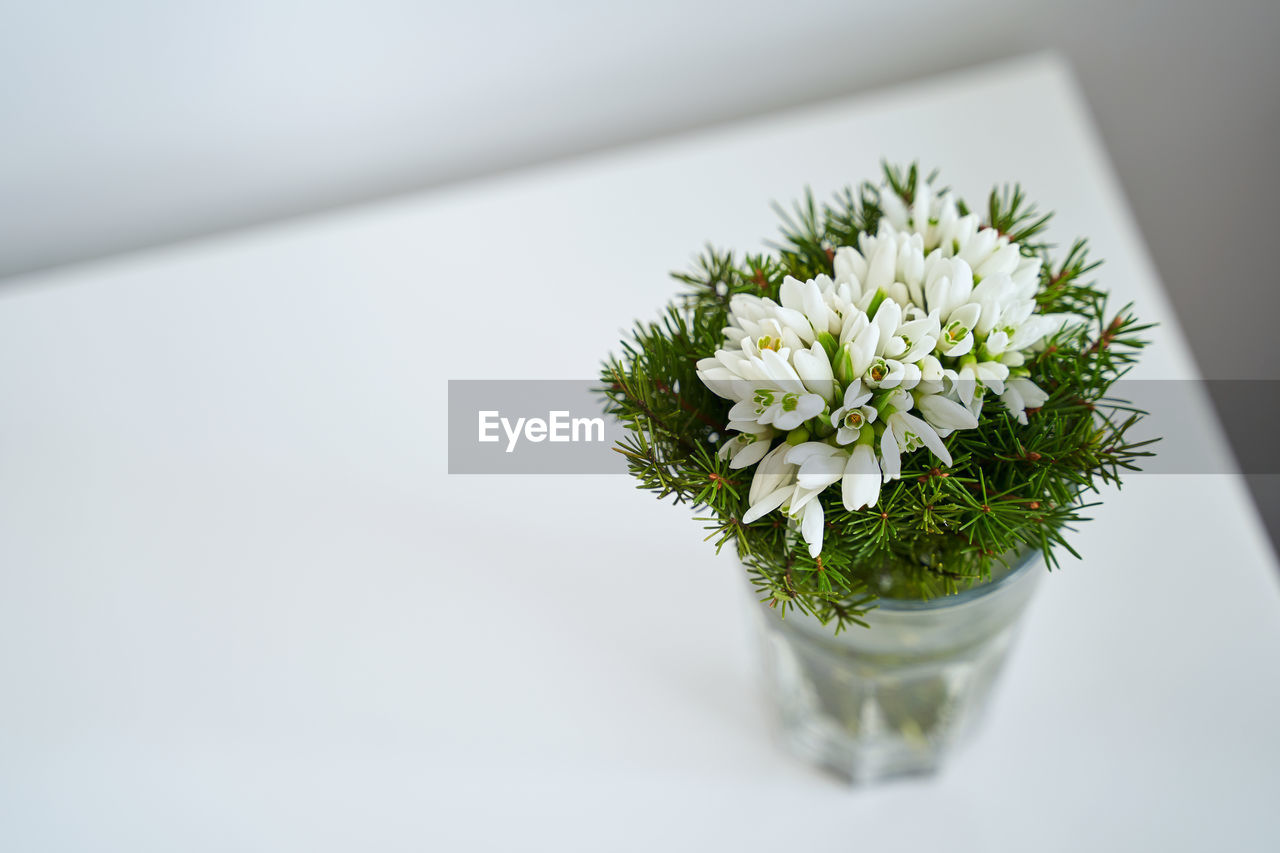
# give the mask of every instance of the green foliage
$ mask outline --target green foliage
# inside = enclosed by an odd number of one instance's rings
[[[710,392],[696,375],[696,363],[722,346],[730,298],[739,292],[778,299],[780,283],[787,274],[803,280],[831,273],[835,247],[857,244],[858,234],[875,231],[881,216],[879,188],[868,182],[819,206],[810,192],[789,211],[777,206],[783,235],[773,252],[741,255],[707,246],[692,272],[672,274],[688,287],[658,321],[638,324],[620,356],[609,358],[601,373],[607,409],[630,429],[620,447],[640,488],[695,508],[717,549],[733,544],[762,599],[785,611],[795,607],[841,629],[860,620],[878,596],[928,598],[952,594],[989,575],[994,563],[1027,548],[1038,549],[1053,568],[1059,548],[1077,556],[1066,537],[1102,484],[1116,483],[1150,451],[1126,437],[1143,413],[1107,396],[1114,382],[1130,368],[1142,347],[1144,329],[1127,306],[1111,312],[1105,294],[1086,278],[1096,268],[1082,240],[1073,244],[1062,261],[1053,263],[1047,245],[1034,242],[1048,224],[1016,187],[991,192],[984,221],[1045,259],[1037,299],[1040,311],[1077,313],[1086,323],[1064,329],[1029,364],[1032,379],[1051,396],[1022,426],[989,394],[976,429],[956,431],[945,440],[955,464],[942,471],[924,450],[903,457],[902,478],[885,486],[876,507],[846,512],[835,488],[820,494],[827,526],[822,554],[813,559],[784,513],[774,511],[750,524],[742,524],[754,466],[734,471],[718,455],[731,403]],[[915,165],[905,170],[885,166],[886,188],[910,204],[921,176]]]

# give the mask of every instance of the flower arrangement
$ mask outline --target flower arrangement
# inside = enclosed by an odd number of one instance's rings
[[[988,576],[994,563],[1033,547],[1054,567],[1056,545],[1075,555],[1065,536],[1101,483],[1115,482],[1149,452],[1125,435],[1143,414],[1107,396],[1113,384],[1133,363],[1145,342],[1129,306],[1110,313],[1106,294],[1084,279],[1097,267],[1078,240],[1056,264],[1039,238],[1048,223],[1017,187],[993,190],[982,216],[913,165],[908,170],[885,166],[883,181],[845,190],[820,209],[811,195],[782,215],[782,241],[770,252],[743,255],[707,248],[691,273],[675,275],[690,287],[658,322],[642,323],[602,372],[608,410],[629,428],[619,448],[641,488],[699,507],[718,549],[732,541],[763,599],[776,607],[801,609],[840,630],[860,618],[879,596],[930,598],[953,593]]]

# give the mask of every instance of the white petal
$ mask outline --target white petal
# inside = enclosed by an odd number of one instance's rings
[[[790,447],[785,456],[787,463],[801,466],[814,456],[824,456],[839,451],[824,442],[809,441]]]
[[[815,340],[815,331],[807,316],[802,311],[778,306],[774,311],[773,319],[783,327],[790,330],[800,338],[806,347]]]
[[[787,464],[785,457],[791,447],[783,443],[766,454],[754,474],[748,497],[749,503],[754,504],[766,495],[778,489],[789,489],[794,482],[794,473],[796,466]]]
[[[820,500],[813,499],[805,508],[801,525],[801,532],[809,547],[810,556],[816,558],[822,550],[824,527],[824,515]]]
[[[791,411],[784,410],[779,403],[777,413],[773,415],[772,422],[778,428],[784,430],[794,429],[809,419],[821,413],[826,405],[824,399],[816,394],[802,394],[796,401],[795,406]],[[764,422],[763,415],[760,420]]]
[[[833,483],[842,476],[846,463],[846,451],[828,446],[829,453],[815,454],[807,458],[801,466],[797,476],[798,487],[802,489],[820,491]]]
[[[761,363],[768,376],[775,382],[779,388],[791,393],[804,393],[805,389],[798,375],[787,359],[790,353],[784,354],[770,350],[764,350],[761,354]]]
[[[701,381],[714,393],[722,398],[735,400],[739,399],[743,389],[739,387],[743,384],[741,378],[722,366],[706,370],[698,369],[698,375]]]
[[[880,340],[887,344],[891,336],[895,335],[902,319],[902,307],[898,302],[890,298],[886,298],[881,304],[872,321],[880,327]]]
[[[953,310],[948,319],[948,323],[957,322],[966,328],[973,329],[978,322],[981,315],[981,307],[978,303],[972,302],[967,302]]]
[[[850,352],[854,376],[862,376],[870,366],[875,356],[880,333],[880,327],[872,322],[854,339],[850,347]]]
[[[831,320],[830,311],[824,298],[819,284],[813,280],[802,284],[801,292],[803,301],[803,310],[816,332],[825,332],[829,330]]]
[[[741,469],[757,463],[769,452],[770,442],[766,439],[758,439],[748,444],[734,455],[729,465],[730,469]]]
[[[877,239],[877,245],[869,261],[869,266],[864,289],[873,293],[879,289],[887,289],[889,285],[893,283],[896,260],[896,242],[891,236],[887,238],[882,237]]]
[[[729,411],[729,417],[731,421],[746,422],[756,421],[758,417],[757,409],[758,405],[754,401],[754,399],[740,399]]]
[[[873,393],[870,389],[864,389],[860,379],[855,379],[846,387],[843,402],[845,407],[850,408],[862,407],[871,397]]]
[[[949,276],[940,276],[927,283],[925,287],[925,303],[922,307],[926,308],[931,312],[942,314],[950,310],[948,298],[951,284]]]
[[[938,359],[931,355],[926,355],[919,361],[919,365],[921,372],[922,381],[937,382],[941,380],[944,375],[942,366]],[[930,348],[934,345],[931,343]]]
[[[782,305],[788,309],[799,312],[803,312],[804,307],[802,293],[802,283],[788,274],[784,279],[780,287],[779,296]]]
[[[944,356],[955,358],[965,355],[973,349],[974,339],[972,333],[969,333],[959,342],[950,348],[943,351]]]
[[[1000,274],[1011,275],[1017,267],[1020,259],[1020,251],[1016,245],[1010,244],[1001,248],[979,265],[975,272],[985,279]]]
[[[968,263],[960,259],[953,259],[950,278],[951,284],[947,297],[947,304],[944,310],[944,314],[968,302],[973,289],[973,279],[972,270]]]
[[[839,342],[842,344],[854,339],[871,323],[864,312],[852,308],[845,318],[839,337]]]
[[[860,283],[865,276],[867,265],[866,261],[860,253],[853,247],[841,247],[836,250],[834,261],[834,274],[837,282]]]
[[[884,483],[900,478],[901,468],[899,448],[892,427],[888,427],[883,432],[881,442],[881,467]]]
[[[781,506],[791,495],[793,491],[793,487],[783,487],[770,493],[752,505],[742,518],[742,523],[749,524]]]
[[[921,411],[928,423],[936,427],[949,430],[968,429],[977,428],[978,420],[964,407],[958,403],[938,395],[927,395],[919,398],[916,402],[917,407]]]
[[[891,189],[887,188],[879,193],[879,204],[885,217],[897,228],[905,230],[908,224],[908,209],[900,197]]]
[[[833,370],[825,349],[819,343],[815,343],[807,350],[797,351],[793,357],[794,368],[808,390],[823,397],[826,401],[834,401],[835,391]]]
[[[1009,380],[1009,385],[1016,388],[1028,408],[1038,408],[1044,405],[1050,396],[1031,380],[1023,377],[1018,377]]]
[[[873,448],[869,445],[857,445],[847,463],[842,483],[842,499],[844,507],[850,511],[877,504],[881,487],[882,476]]]

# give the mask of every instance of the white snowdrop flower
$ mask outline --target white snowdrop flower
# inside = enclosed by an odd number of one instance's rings
[[[941,332],[937,318],[930,316],[904,323],[898,327],[893,340],[901,342],[900,346],[895,344],[894,349],[900,352],[890,352],[886,345],[886,353],[906,364],[917,364],[930,355],[933,351]]]
[[[901,454],[913,452],[922,446],[926,447],[946,466],[953,464],[950,455],[937,432],[925,421],[899,409],[886,417],[886,427],[881,438],[881,467],[885,482],[900,478],[901,471]]]
[[[806,420],[819,414],[827,405],[820,395],[808,393],[784,392],[767,388],[762,388],[755,391],[750,399],[741,400],[730,409],[729,418],[735,422],[754,422],[760,425],[772,425],[784,431],[794,429]]]
[[[886,359],[882,357],[876,357],[865,373],[865,382],[873,388],[882,389],[893,389],[902,384],[906,376],[906,367],[903,363],[893,359]]]
[[[981,306],[973,303],[967,303],[948,314],[946,326],[942,327],[938,347],[941,354],[949,358],[958,358],[967,354],[974,348],[974,328],[980,316]]]
[[[798,496],[804,491],[824,488],[829,485],[843,473],[844,461],[833,462],[834,457],[843,457],[847,451],[824,442],[810,441],[791,447],[786,457],[788,463],[799,465],[796,477]],[[793,500],[793,506],[800,504],[801,500]]]
[[[846,465],[847,452],[822,442],[805,442],[791,448],[785,457],[788,463],[798,465],[794,490],[784,508],[787,514],[798,521],[802,537],[809,546],[811,556],[817,557],[821,550],[824,526],[824,513],[818,495],[843,476]]]
[[[768,426],[747,422],[749,423],[730,423],[733,427],[741,431],[723,444],[717,454],[720,458],[729,460],[731,469],[739,469],[750,466],[761,460],[770,449],[772,439],[777,432]]]
[[[1000,397],[1001,401],[1009,412],[1023,425],[1029,424],[1025,409],[1032,408],[1038,408],[1048,401],[1049,395],[1027,377],[1015,377],[1008,380]]]
[[[799,466],[786,462],[786,453],[794,448],[784,443],[769,451],[757,465],[748,496],[749,510],[743,515],[742,522],[749,524],[771,511],[781,506],[793,494],[795,483],[795,476]]]
[[[837,429],[836,442],[840,445],[848,445],[857,440],[863,428],[875,422],[878,412],[867,404],[872,398],[872,389],[864,389],[860,380],[855,380],[845,390],[842,406],[831,413],[831,425]]]

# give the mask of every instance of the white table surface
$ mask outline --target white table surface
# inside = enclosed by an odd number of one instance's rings
[[[980,736],[935,779],[851,790],[788,757],[771,739],[757,684],[746,597],[733,559],[715,557],[685,510],[659,503],[621,477],[452,477],[446,474],[445,393],[448,378],[588,378],[633,318],[653,316],[675,287],[666,276],[705,241],[747,249],[775,232],[766,201],[832,189],[875,173],[879,157],[920,158],[973,198],[994,182],[1017,179],[1058,216],[1051,236],[1091,235],[1107,286],[1161,324],[1142,376],[1193,377],[1186,348],[1070,75],[1052,59],[1041,58],[436,192],[9,283],[0,295],[0,849],[16,851],[441,850],[1261,850],[1280,839],[1280,615],[1275,564],[1240,479],[1232,476],[1135,476],[1076,537],[1084,557],[1042,583]]]

